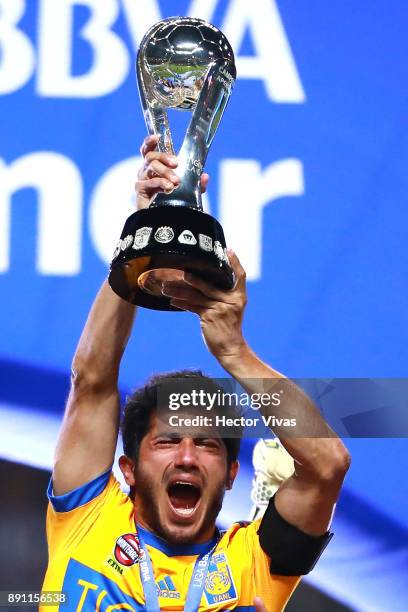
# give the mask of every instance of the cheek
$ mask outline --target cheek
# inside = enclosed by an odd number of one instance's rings
[[[211,488],[216,490],[224,488],[228,485],[229,480],[229,476],[227,472],[227,467],[225,462],[221,461],[217,458],[216,460],[207,463],[208,482]]]
[[[138,464],[134,471],[136,482],[136,486],[138,481],[148,484],[157,486],[161,482],[163,473],[163,466],[161,462],[156,460],[154,456],[151,456],[147,459],[139,460]]]

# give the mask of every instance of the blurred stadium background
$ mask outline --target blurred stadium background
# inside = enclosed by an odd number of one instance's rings
[[[322,1],[268,0],[198,0],[170,2],[149,0],[0,0],[0,467],[1,491],[0,544],[1,558],[0,589],[39,589],[46,559],[44,532],[45,492],[55,441],[69,383],[70,360],[95,292],[105,276],[108,263],[132,203],[140,143],[146,132],[135,84],[133,62],[138,44],[147,27],[162,17],[187,14],[205,18],[224,30],[236,52],[239,79],[209,156],[207,168],[212,177],[206,206],[223,224],[228,241],[244,262],[250,282],[245,334],[263,359],[292,377],[406,377],[407,368],[407,190],[407,4],[401,0]],[[408,607],[406,580],[408,572],[408,445],[405,438],[347,439],[354,460],[334,520],[335,537],[318,565],[289,604],[289,610],[405,611]],[[223,374],[203,346],[195,316],[151,312],[141,310],[120,375],[124,395],[153,372],[198,366],[215,377]],[[240,479],[228,498],[220,521],[225,524],[249,515],[252,441],[244,442]],[[173,133],[183,134],[185,115],[170,115]]]

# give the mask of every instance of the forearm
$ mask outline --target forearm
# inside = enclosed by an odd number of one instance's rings
[[[249,394],[264,393],[269,395],[278,394],[279,403],[274,402],[259,409],[265,417],[273,415],[275,424],[284,419],[295,419],[296,426],[274,425],[271,429],[294,459],[296,463],[296,472],[305,479],[335,482],[337,475],[341,482],[347,468],[349,460],[348,453],[342,442],[323,418],[311,399],[294,383],[264,362],[245,344],[239,354],[219,359],[221,364],[245,389]]]
[[[135,313],[135,307],[122,299],[113,292],[106,280],[96,298],[90,312],[75,353],[72,366],[73,384],[83,382],[102,388],[108,388],[116,387],[120,362],[132,329]]]

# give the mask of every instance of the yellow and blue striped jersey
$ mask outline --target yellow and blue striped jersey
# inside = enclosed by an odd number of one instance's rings
[[[276,612],[282,610],[301,577],[270,575],[270,560],[260,547],[257,531],[260,521],[247,524],[234,523],[228,530],[207,543],[188,545],[171,545],[159,537],[135,524],[134,506],[132,500],[121,489],[119,483],[111,472],[107,472],[86,485],[66,495],[54,497],[49,489],[50,502],[47,514],[47,535],[49,551],[49,562],[43,586],[43,591],[64,591],[68,601],[58,607],[64,611],[109,612],[120,609],[125,610],[146,611],[142,582],[140,576],[138,532],[142,536],[150,556],[161,610],[174,612],[183,610],[195,562],[199,555],[214,549],[205,581],[199,611],[209,610],[215,612],[221,610],[254,611],[253,600],[256,595],[263,599],[269,612]],[[57,607],[43,606],[45,612]]]

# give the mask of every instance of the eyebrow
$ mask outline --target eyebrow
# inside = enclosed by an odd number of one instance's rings
[[[182,435],[179,433],[175,433],[171,431],[167,431],[163,430],[165,431],[160,431],[155,435],[152,438],[153,441],[158,439],[162,437],[173,439],[180,440],[184,438],[190,438],[194,441],[207,440],[212,440],[221,446],[222,446],[222,440],[219,436],[201,435],[192,436],[188,435]]]

